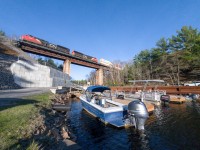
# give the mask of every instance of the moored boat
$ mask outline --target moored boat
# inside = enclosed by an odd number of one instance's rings
[[[129,103],[128,106],[114,101],[112,101],[111,92],[110,88],[105,86],[92,86],[88,87],[84,94],[80,96],[81,102],[84,109],[88,112],[94,116],[99,118],[102,122],[110,124],[116,127],[133,126],[140,130],[140,129],[144,129],[144,124],[149,115],[146,107],[142,101],[136,100]]]
[[[130,96],[134,97],[139,95],[140,98],[143,102],[143,100],[155,102],[161,102],[161,97],[162,95],[166,95],[166,91],[157,89],[157,84],[166,83],[162,80],[132,80],[128,82],[132,82],[134,84],[139,82],[140,83],[144,83],[144,85],[142,89],[142,90],[136,92],[136,93],[128,96],[132,97]],[[151,89],[147,90],[147,85],[150,83],[154,83],[155,85],[155,87]]]

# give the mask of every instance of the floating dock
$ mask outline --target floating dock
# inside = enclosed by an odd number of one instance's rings
[[[149,113],[153,112],[155,108],[154,109],[154,105],[150,102],[146,102],[146,100],[144,103],[146,106]],[[132,100],[122,99],[124,100],[120,99],[113,98],[113,101],[115,101],[122,104],[128,105]]]
[[[170,95],[170,103],[177,103],[181,104],[185,102],[186,102],[186,98],[182,96]]]

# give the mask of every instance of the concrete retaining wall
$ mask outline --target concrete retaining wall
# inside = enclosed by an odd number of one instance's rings
[[[30,62],[27,62],[22,60],[18,60],[18,61],[12,64],[10,69],[11,69],[14,79],[15,83],[16,83],[22,87],[47,87],[64,86],[68,86],[69,83],[70,85],[69,77],[68,75],[62,72],[52,68],[38,64],[34,64]]]

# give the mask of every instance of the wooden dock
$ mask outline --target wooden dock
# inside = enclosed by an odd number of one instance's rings
[[[144,103],[146,106],[149,113],[153,112],[154,110],[154,106],[151,102],[147,102],[145,101]],[[127,105],[131,102],[131,100],[123,99],[124,100],[120,99],[113,98],[113,101],[119,102],[119,103]]]
[[[157,90],[166,91],[167,94],[175,94],[173,95],[180,94],[178,95],[183,94],[190,94],[188,93],[196,94],[200,94],[200,86],[157,86],[156,88]],[[117,91],[116,90],[120,91],[129,92],[135,92],[139,90],[143,90],[143,86],[113,86],[111,87],[110,87],[113,92]],[[155,90],[155,87],[153,86],[148,86],[147,85],[146,90]]]
[[[181,104],[185,102],[186,102],[186,98],[182,96],[170,95],[170,103],[177,103]]]

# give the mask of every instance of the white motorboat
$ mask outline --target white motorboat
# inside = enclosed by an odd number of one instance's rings
[[[122,127],[127,125],[131,126],[135,126],[138,129],[144,129],[144,126],[145,122],[149,115],[146,107],[143,102],[139,100],[133,101],[128,104],[128,106],[117,102],[112,101],[111,92],[110,88],[109,87],[101,86],[92,86],[88,87],[84,94],[80,96],[81,101],[83,108],[84,109],[91,114],[96,117],[100,119],[103,123],[108,123],[116,127]]]

